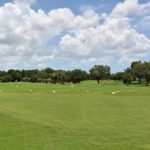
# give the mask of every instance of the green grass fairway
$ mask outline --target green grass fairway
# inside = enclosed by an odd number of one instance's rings
[[[87,81],[77,85],[70,84],[66,85],[62,85],[22,83],[0,83],[0,150],[150,150],[150,87],[136,85],[126,86],[119,82],[109,81],[104,81],[98,86],[95,81]],[[119,91],[116,95],[111,93],[115,91]],[[54,93],[51,91],[57,91]]]

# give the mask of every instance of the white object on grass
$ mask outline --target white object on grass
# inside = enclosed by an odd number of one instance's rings
[[[121,92],[122,91],[113,91],[112,94],[114,95]]]
[[[52,93],[56,93],[55,89],[54,91],[53,89]]]

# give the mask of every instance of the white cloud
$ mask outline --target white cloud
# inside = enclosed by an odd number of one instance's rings
[[[142,56],[148,54],[150,49],[150,41],[145,35],[137,33],[130,25],[128,21],[128,19],[114,18],[107,18],[107,20],[101,25],[95,28],[90,28],[82,30],[74,31],[72,35],[68,35],[68,34],[63,37],[62,38],[60,42],[59,48],[62,52],[58,52],[61,56],[68,57],[73,57],[82,59],[89,60],[89,58],[102,59],[106,58],[108,56],[116,55],[120,57],[119,62],[121,62],[127,58],[131,60],[133,60],[133,58],[139,58],[139,56]]]
[[[130,60],[136,59],[149,53],[150,47],[150,40],[143,34],[138,33],[132,26],[130,23],[131,16],[133,17],[134,15],[141,14],[142,18],[148,18],[149,14],[150,3],[141,4],[136,0],[126,0],[115,7],[110,14],[102,13],[104,14],[97,14],[93,9],[88,9],[80,15],[76,15],[68,8],[64,8],[54,9],[46,13],[42,10],[35,11],[29,6],[35,2],[34,0],[15,0],[14,3],[7,3],[0,7],[0,50],[1,68],[5,69],[12,67],[17,68],[15,67],[25,66],[32,67],[32,63],[36,63],[38,67],[39,66],[44,66],[55,59],[63,58],[68,59],[72,59],[72,62],[82,63],[82,64],[86,62],[91,63],[101,63],[105,62],[111,64],[111,59],[116,56],[119,58],[117,62],[121,62],[130,58]],[[53,42],[57,44],[55,44],[51,41],[56,41],[57,38],[58,42]]]
[[[133,13],[137,12],[138,8],[139,10],[138,0],[126,0],[123,2],[121,2],[118,4],[116,6],[113,10],[111,14],[113,16],[120,17],[124,17],[128,16]]]
[[[90,27],[95,27],[99,25],[99,15],[92,10],[86,10],[85,13],[84,11],[82,16],[80,15],[81,16],[76,16],[71,24],[71,27],[75,29],[82,29]]]
[[[111,14],[112,16],[117,17],[127,17],[131,15],[136,15],[140,16],[148,14],[150,14],[150,10],[149,12],[150,6],[150,2],[142,4],[139,3],[139,0],[124,0],[124,2],[122,2],[118,3],[114,9],[113,10]]]
[[[132,27],[130,23],[130,19],[128,16],[136,11],[138,11],[138,13],[145,8],[149,8],[149,2],[147,5],[145,4],[140,5],[137,0],[127,0],[122,3],[119,3],[112,11],[109,15],[105,15],[105,20],[103,24],[99,24],[97,27],[85,28],[81,30],[76,30],[71,32],[71,34],[67,34],[63,37],[62,37],[60,42],[59,44],[59,48],[62,52],[58,52],[61,56],[68,57],[75,57],[75,59],[80,58],[81,62],[85,59],[88,63],[90,59],[91,58],[98,59],[102,59],[107,57],[109,55],[111,60],[111,56],[117,57],[119,56],[118,62],[129,62],[134,60],[139,59],[148,54],[150,54],[150,39],[149,39],[143,34],[139,33]],[[79,63],[79,60],[76,61]]]

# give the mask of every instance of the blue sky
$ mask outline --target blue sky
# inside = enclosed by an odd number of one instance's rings
[[[17,69],[27,69],[51,67],[58,69],[70,69],[79,68],[89,70],[93,65],[100,64],[105,64],[111,66],[112,72],[121,71],[130,65],[130,62],[137,60],[148,61],[150,57],[150,32],[149,28],[150,24],[150,2],[147,0],[83,0],[37,0],[33,2],[33,0],[0,0],[0,68],[4,70],[12,68]]]
[[[34,8],[37,9],[41,8],[42,9],[48,12],[50,9],[54,9],[66,7],[70,8],[72,10],[77,13],[80,13],[80,7],[84,6],[97,7],[99,6],[101,9],[99,9],[99,11],[104,12],[104,11],[109,12],[110,12],[114,6],[118,3],[124,1],[122,0],[75,0],[77,1],[73,0],[43,0],[45,1],[41,0],[37,0],[37,2],[38,3],[34,4]],[[138,2],[142,3],[146,3],[150,1],[146,0],[141,0]]]
[[[83,6],[87,6],[94,7],[101,6],[101,10],[99,11],[105,11],[107,12],[111,10],[114,5],[119,1],[117,0],[108,1],[100,0],[75,0],[77,1],[71,0],[47,0],[45,4],[42,0],[38,0],[34,7],[34,8],[38,9],[39,8],[45,9],[43,10],[48,11],[51,9],[55,9],[63,7],[67,7],[74,11],[74,12],[79,13],[80,13],[81,9],[79,9]],[[110,6],[112,7],[109,7]]]

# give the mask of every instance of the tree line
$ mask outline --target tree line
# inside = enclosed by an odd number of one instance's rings
[[[148,86],[150,81],[150,61],[146,62],[148,61],[146,61],[142,63],[141,61],[135,61],[130,64],[132,65],[123,71],[125,72],[119,72],[113,75],[112,74],[112,79],[117,80],[122,80],[124,84],[127,84],[128,85],[134,82],[138,82],[138,84],[144,84]]]
[[[143,84],[149,85],[150,79],[150,61],[148,62],[147,62],[136,61],[131,63],[131,66],[126,69],[122,72],[118,72],[113,74],[111,73],[111,69],[109,66],[105,65],[96,65],[94,66],[87,72],[83,70],[79,69],[77,69],[69,71],[61,70],[57,70],[50,68],[48,68],[40,70],[36,69],[30,70],[17,70],[11,69],[7,71],[0,71],[0,82],[24,82],[43,83],[59,83],[63,84],[68,83],[73,83],[75,84],[85,80],[96,80],[99,85],[101,80],[118,80],[123,81],[123,83],[128,85],[132,83],[133,82],[138,82],[139,84]]]
[[[88,80],[89,78],[89,74],[87,72],[80,69],[76,69],[71,71],[59,70],[55,70],[51,68],[45,68],[47,69],[37,70],[39,69],[27,70],[17,70],[11,69],[7,71],[0,71],[0,82],[21,82],[44,83],[62,83],[60,84],[69,83],[79,83],[84,80]]]

